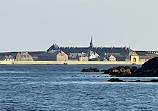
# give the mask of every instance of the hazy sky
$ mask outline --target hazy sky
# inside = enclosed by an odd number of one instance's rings
[[[0,0],[0,51],[30,51],[45,50],[50,47],[53,43],[57,43],[60,46],[89,46],[90,38],[92,34],[93,40],[94,46],[129,46],[135,50],[158,50],[158,0]]]

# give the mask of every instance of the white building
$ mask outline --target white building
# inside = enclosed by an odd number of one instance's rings
[[[90,59],[94,59],[100,57],[97,53],[90,50],[90,52],[89,50],[87,54],[89,58]]]
[[[109,61],[116,61],[116,56],[115,58],[112,54],[109,58]]]

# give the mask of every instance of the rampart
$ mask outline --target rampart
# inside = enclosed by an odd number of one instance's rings
[[[107,64],[112,65],[112,64],[121,65],[130,65],[134,64],[130,61],[0,61],[0,65],[7,65],[11,64],[10,65],[12,64],[23,65],[21,64],[28,65],[26,64],[31,65],[47,65],[51,64],[49,65],[53,64],[56,65],[60,64],[59,65],[63,64],[74,65],[83,65],[81,64],[85,65],[89,65],[94,64],[94,65],[96,64],[100,65],[98,64],[102,65],[100,64],[107,65],[105,64],[109,65]],[[143,62],[138,62],[137,65],[141,65],[145,63]]]

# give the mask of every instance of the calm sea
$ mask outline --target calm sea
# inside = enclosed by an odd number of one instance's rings
[[[114,83],[106,82],[111,78],[107,75],[103,75],[100,73],[84,73],[80,71],[84,68],[93,67],[97,67],[100,69],[106,69],[112,67],[112,65],[1,65],[0,68],[0,111],[158,111],[158,83],[129,83],[131,82],[123,83],[117,83],[119,82]],[[120,78],[126,80],[149,80],[154,78]]]

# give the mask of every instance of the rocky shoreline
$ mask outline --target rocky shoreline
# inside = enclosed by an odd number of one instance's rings
[[[82,70],[81,72],[99,72],[101,71],[97,68],[93,68],[92,67],[83,69]]]
[[[154,79],[146,81],[137,80],[133,81],[127,81],[121,80],[117,78],[113,78],[107,81],[110,82],[158,82],[158,79]]]
[[[109,74],[110,76],[123,77],[158,77],[158,57],[157,57],[155,58],[154,58],[148,61],[141,66],[143,67],[138,68],[134,66],[133,67],[131,66],[132,67],[128,66],[124,66],[114,67],[107,70],[104,70],[104,74]]]
[[[114,67],[106,70],[102,70],[100,71],[104,73],[102,74],[109,74],[110,76],[119,77],[158,77],[158,57],[156,57],[152,59],[143,64],[142,67],[137,68],[136,66],[122,66]],[[88,69],[83,69],[82,72],[99,72],[99,69],[97,68],[86,68]]]

